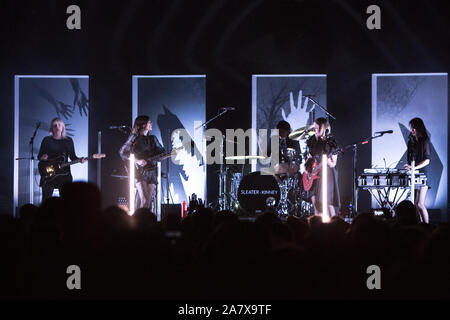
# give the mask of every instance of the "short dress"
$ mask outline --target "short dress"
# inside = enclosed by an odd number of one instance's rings
[[[322,154],[326,154],[329,155],[334,152],[337,148],[337,144],[335,140],[332,136],[328,136],[327,140],[317,139],[314,134],[312,137],[308,139],[307,144],[309,152],[313,158],[320,162]],[[335,207],[340,208],[340,196],[338,184],[338,175],[336,167],[332,168],[327,166],[328,170],[327,171],[327,193],[328,205],[332,205]],[[315,196],[316,202],[320,207],[322,204],[322,178],[315,179],[312,186],[308,193],[308,198],[314,196]]]

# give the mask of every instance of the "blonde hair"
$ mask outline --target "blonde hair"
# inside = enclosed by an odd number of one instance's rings
[[[58,117],[55,118],[51,120],[49,132],[53,135],[53,127],[54,123],[58,122],[62,124],[62,129],[63,127],[61,134],[62,138],[66,138],[66,134],[65,125],[62,119]]]

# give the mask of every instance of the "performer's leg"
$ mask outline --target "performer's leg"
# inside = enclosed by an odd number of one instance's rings
[[[152,207],[153,203],[153,196],[156,189],[156,185],[154,184],[148,184],[149,191],[148,195],[149,193],[149,208],[152,213],[154,208],[155,210],[155,208]]]
[[[150,198],[150,188],[148,183],[144,181],[142,183],[142,191],[143,189],[141,200],[141,206],[144,208],[149,208],[150,206],[151,199]]]
[[[140,208],[141,206],[141,199],[139,195],[139,192],[137,191],[137,187],[136,185],[135,196],[135,208]]]
[[[135,186],[136,186],[137,194],[135,204],[135,209],[138,209],[144,207],[145,201],[145,197],[144,193],[145,191],[144,187],[145,189],[144,183],[146,186],[146,183],[142,181],[138,181],[140,182],[137,182]]]
[[[42,202],[47,199],[51,197],[53,193],[54,189],[55,188],[44,186],[42,188]]]
[[[328,207],[328,212],[330,217],[332,217],[336,215],[334,206],[330,205]]]
[[[425,201],[426,195],[428,188],[427,186],[422,186],[418,191],[415,201],[417,203],[415,203],[418,209],[422,222],[429,223],[429,217],[428,212],[425,206]]]
[[[314,214],[317,215],[321,215],[321,211],[319,210],[318,205],[316,202],[316,198],[317,197],[313,196],[311,198],[313,206],[314,206]]]

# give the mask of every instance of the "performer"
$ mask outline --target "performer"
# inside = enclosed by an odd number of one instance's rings
[[[409,122],[410,128],[410,132],[407,149],[407,162],[409,163],[404,166],[405,169],[410,170],[412,161],[415,161],[415,170],[421,169],[421,170],[428,178],[431,151],[430,142],[423,120],[420,118],[414,118]],[[415,204],[418,209],[422,222],[428,223],[429,219],[428,212],[425,206],[425,200],[427,191],[430,186],[420,186],[420,188],[415,190]]]
[[[57,117],[52,120],[50,126],[50,136],[47,136],[42,140],[38,156],[39,161],[48,161],[56,159],[60,159],[60,162],[67,162],[69,156],[72,161],[80,159],[76,156],[73,141],[71,138],[66,136],[65,123],[58,117]],[[70,170],[70,165],[61,169],[59,174],[51,179],[46,180],[41,175],[40,184],[42,188],[42,201],[52,196],[54,189],[57,188],[61,193],[61,187],[67,183],[71,183],[73,179]],[[87,158],[81,158],[82,163],[86,162]]]
[[[301,150],[299,142],[288,137],[292,130],[290,124],[286,121],[282,120],[278,122],[276,127],[279,131],[279,156],[278,163],[272,163],[275,165],[281,163],[286,163],[293,160],[287,157],[287,148],[294,149],[296,153],[295,161],[299,166],[302,160],[301,154]],[[268,151],[267,155],[270,156],[271,154],[271,145],[269,142],[268,147]],[[295,169],[298,171],[298,167]],[[279,169],[284,169],[283,167]],[[291,169],[293,168],[288,168]]]
[[[305,165],[306,170],[310,171],[314,161],[318,164],[320,164],[322,160],[322,154],[327,154],[327,194],[328,204],[327,204],[329,215],[334,216],[336,215],[334,207],[340,208],[340,198],[338,184],[337,180],[338,176],[336,168],[337,160],[337,144],[333,136],[329,135],[331,131],[330,124],[326,118],[321,117],[315,120],[314,125],[315,134],[308,139],[307,144],[309,152],[308,159]],[[322,178],[315,179],[310,190],[311,198],[316,216],[317,215],[322,215]]]
[[[152,123],[148,116],[142,115],[136,118],[134,124],[131,134],[120,150],[120,155],[123,160],[128,160],[130,154],[134,152],[136,161],[135,161],[139,168],[136,172],[136,181],[135,185],[137,190],[138,195],[136,198],[136,209],[141,208],[148,208],[152,211],[152,199],[157,183],[157,172],[156,161],[146,161],[150,158],[165,153],[164,149],[156,137],[157,136],[147,134],[152,130]]]

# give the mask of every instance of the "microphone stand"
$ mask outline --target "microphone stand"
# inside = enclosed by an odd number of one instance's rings
[[[29,166],[29,203],[34,204],[34,140],[38,130],[40,126],[40,122],[38,122],[29,143],[30,145],[30,153],[31,153],[30,157],[20,157],[15,159],[18,160],[28,160],[30,161]]]
[[[226,188],[226,181],[224,181],[224,177],[223,158],[224,157],[223,150],[223,145],[225,141],[224,137],[222,135],[222,141],[220,149],[220,160],[219,181],[219,195],[218,197],[219,201],[218,206],[219,204],[219,210],[225,210],[226,208],[226,193],[224,189]],[[228,111],[230,111],[228,109],[224,109],[212,118],[195,128],[196,130],[203,127],[204,128],[211,122],[216,119],[220,117]]]
[[[169,173],[170,164],[168,158],[166,161],[166,204],[168,204],[170,203],[170,199],[172,199],[172,203],[173,203],[173,199],[171,194],[170,192]],[[167,141],[167,147],[170,148],[171,140],[170,130],[167,130],[168,134]]]
[[[335,121],[336,119],[336,117],[335,117],[331,114],[322,106],[315,100],[309,96],[306,97],[310,100],[316,105],[323,110],[326,114],[328,116],[334,119]],[[315,112],[313,109],[314,115],[313,117],[315,117]],[[315,119],[312,120],[315,121]]]
[[[350,212],[351,218],[355,218],[354,217],[357,212],[358,190],[357,185],[356,187],[357,180],[356,175],[357,153],[358,145],[361,145],[366,144],[370,141],[374,139],[378,138],[384,135],[385,134],[378,134],[354,143],[345,146],[345,150],[346,149],[352,148],[353,152],[352,173],[353,184],[352,185],[352,203]]]
[[[38,122],[36,126],[35,130],[31,138],[29,143],[31,146],[30,168],[30,203],[33,204],[34,204],[34,140],[38,130],[40,126],[40,122]]]
[[[203,127],[205,128],[208,123],[209,125],[209,123],[217,118],[218,118],[224,114],[228,111],[230,110],[227,109],[223,109],[223,111],[222,111],[212,118],[195,128],[195,130],[199,129],[199,128]]]

